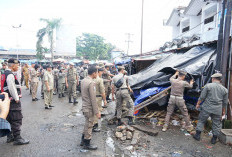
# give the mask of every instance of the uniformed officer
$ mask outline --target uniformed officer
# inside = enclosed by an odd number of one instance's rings
[[[32,68],[30,72],[31,80],[30,79],[31,85],[32,97],[32,101],[37,101],[39,100],[37,97],[36,99],[38,86],[39,80],[39,76],[40,74],[38,70],[39,67],[38,64],[35,64]]]
[[[213,136],[210,143],[215,144],[217,139],[217,138],[220,133],[221,127],[221,119],[225,114],[225,110],[227,106],[228,102],[228,90],[221,84],[222,74],[218,73],[216,73],[211,76],[212,78],[212,83],[208,83],[203,89],[197,103],[196,108],[196,109],[200,109],[200,105],[203,101],[202,108],[202,109],[199,115],[198,122],[196,129],[196,133],[193,137],[197,140],[199,141],[201,132],[203,131],[204,125],[209,117],[211,117],[212,121],[212,130]]]
[[[112,100],[109,98],[109,96],[111,92],[111,77],[112,73],[111,75],[110,72],[106,69],[109,67],[106,66],[102,76],[104,83],[105,90],[106,100],[108,101]]]
[[[28,85],[29,77],[29,68],[28,70],[29,67],[27,63],[26,63],[23,68],[23,72],[24,80],[26,86],[26,90],[29,90],[29,83]]]
[[[94,79],[97,77],[97,68],[93,66],[88,68],[88,77],[87,77],[83,80],[82,81],[81,87],[82,103],[82,109],[85,119],[85,123],[82,137],[81,142],[81,146],[84,146],[84,149],[95,150],[97,149],[97,146],[91,145],[90,143],[92,135],[92,131],[94,123],[95,116],[100,119],[101,117],[101,115],[98,109],[98,106],[96,100],[96,93],[95,84],[93,80]]]
[[[192,79],[189,84],[188,82],[184,80],[186,76],[187,73],[183,72],[185,71],[176,71],[176,73],[170,78],[171,86],[171,91],[170,98],[168,103],[167,112],[165,120],[165,123],[162,130],[163,131],[165,132],[167,130],[171,116],[174,111],[176,105],[180,110],[182,114],[185,121],[185,123],[187,127],[187,131],[191,131],[193,129],[193,125],[192,127],[188,114],[188,111],[186,106],[185,104],[185,100],[183,99],[183,95],[185,88],[192,88],[193,86],[194,81]],[[177,75],[179,77],[176,79]]]
[[[51,108],[55,106],[51,105],[52,103],[53,94],[54,82],[54,78],[52,72],[52,66],[50,65],[47,66],[47,71],[45,71],[44,76],[44,95],[45,105],[45,109],[53,109]]]
[[[9,96],[11,100],[10,105],[10,110],[8,115],[7,120],[11,125],[12,133],[7,136],[7,143],[13,142],[14,140],[14,145],[20,145],[27,144],[30,142],[29,141],[22,138],[20,134],[21,133],[22,117],[23,119],[21,104],[20,100],[21,94],[21,90],[19,81],[16,76],[17,75],[14,76],[13,72],[17,72],[18,68],[18,60],[12,58],[8,60],[8,67],[5,71],[1,78],[4,83],[1,85],[4,91],[4,92],[8,93]]]
[[[96,79],[94,79],[96,90],[96,100],[98,107],[99,112],[102,112],[103,108],[102,107],[102,100],[104,100],[104,105],[105,107],[107,103],[106,99],[104,85],[102,77],[101,79],[102,75],[102,74],[104,70],[103,68],[99,68],[98,71],[98,75]],[[93,129],[94,132],[98,132],[100,131],[98,123],[98,119],[96,116],[95,119]]]
[[[53,69],[54,83],[53,93],[55,96],[58,88],[58,79],[59,75],[58,77],[59,71],[55,65],[55,68]]]
[[[65,73],[65,69],[62,67],[61,67],[58,75],[59,79],[58,77],[58,88],[59,98],[64,97],[65,97],[64,93],[65,85],[65,78],[66,74]]]
[[[41,96],[43,100],[44,98],[44,88],[43,90],[44,86],[44,74],[46,70],[47,66],[45,64],[44,66],[43,64],[42,69],[40,73],[41,81]]]
[[[77,97],[76,88],[79,83],[77,72],[75,68],[74,67],[74,63],[70,63],[70,66],[68,70],[67,69],[66,79],[65,77],[66,82],[66,86],[68,90],[69,102],[70,103],[73,103],[74,105],[78,103],[77,99],[76,101]],[[72,97],[73,95],[73,99],[74,101],[72,102]]]
[[[127,116],[129,120],[128,123],[128,125],[132,125],[133,123],[133,122],[134,104],[132,99],[131,99],[129,91],[132,93],[133,92],[129,85],[128,81],[128,77],[124,76],[124,69],[126,69],[122,66],[118,66],[118,68],[119,74],[113,77],[112,86],[112,99],[114,102],[114,92],[116,88],[116,107],[117,113],[118,125],[122,125],[121,119],[122,113],[122,107],[123,101],[127,102],[128,106],[128,114]],[[118,86],[117,88],[118,81],[122,82],[122,83],[120,87]]]

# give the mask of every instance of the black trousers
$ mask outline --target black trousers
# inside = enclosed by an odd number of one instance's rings
[[[11,125],[11,127],[12,133],[14,137],[20,136],[22,122],[23,116],[21,110],[21,105],[20,101],[19,103],[17,103],[14,101],[10,103],[11,107],[8,115],[7,120]],[[18,108],[13,108],[13,106],[16,107]]]

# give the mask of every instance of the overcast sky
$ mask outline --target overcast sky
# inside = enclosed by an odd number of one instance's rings
[[[28,49],[35,49],[36,41],[36,33],[38,29],[43,27],[43,23],[38,20],[41,18],[62,18],[64,24],[71,24],[75,26],[77,32],[74,32],[77,36],[84,32],[89,33],[94,33],[103,36],[107,42],[110,42],[121,50],[127,51],[127,43],[125,42],[127,39],[126,33],[132,33],[131,40],[129,54],[135,54],[140,53],[141,13],[142,0],[0,0],[0,45],[9,48],[16,48],[16,30],[12,28],[12,24],[16,26],[22,23],[22,27],[18,31],[18,44],[20,48]],[[144,29],[143,52],[146,52],[157,49],[164,44],[164,42],[171,40],[171,28],[163,26],[163,19],[167,19],[171,13],[172,9],[178,6],[187,6],[190,0],[144,0]]]

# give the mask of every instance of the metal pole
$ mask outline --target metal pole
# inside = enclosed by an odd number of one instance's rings
[[[231,16],[232,10],[231,12],[232,6],[232,0],[228,0],[227,3],[227,10],[225,22],[224,40],[223,47],[223,51],[221,63],[222,63],[221,71],[223,76],[222,81],[223,85],[226,86],[226,76],[228,75],[226,75],[228,71],[228,64],[229,48],[229,39],[230,35],[231,21]]]
[[[22,25],[21,24],[18,26],[13,26],[11,27],[15,28],[16,32],[16,49],[17,57],[17,61],[19,59],[18,56],[18,30]]]
[[[142,57],[143,43],[143,12],[144,4],[144,0],[142,0],[142,10],[141,23],[141,49],[140,54]]]
[[[218,37],[217,48],[216,53],[217,51],[216,64],[215,69],[216,71],[220,71],[221,67],[222,52],[223,42],[223,35],[224,29],[223,31],[224,25],[224,16],[225,12],[226,0],[224,0],[222,4],[222,9],[221,14],[220,25]]]
[[[130,46],[130,42],[132,42],[130,39],[131,35],[132,35],[134,34],[126,33],[127,36],[128,34],[128,40],[124,42],[127,42],[128,43],[127,52],[127,57],[129,53],[129,46],[130,48],[129,44]]]

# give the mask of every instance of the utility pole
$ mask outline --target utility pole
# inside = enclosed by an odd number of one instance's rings
[[[220,72],[221,71],[223,77],[222,78],[222,84],[229,89],[229,99],[230,104],[231,105],[227,106],[227,119],[230,120],[232,119],[231,114],[231,106],[232,98],[231,94],[232,90],[231,85],[232,84],[231,79],[231,74],[229,70],[232,70],[230,69],[229,69],[231,64],[231,60],[228,59],[230,55],[229,56],[229,52],[231,54],[229,51],[230,47],[229,43],[230,33],[231,26],[232,6],[232,0],[227,0],[227,5],[226,9],[227,9],[225,21],[224,31],[223,32],[224,35],[221,54]],[[226,0],[224,0],[224,3],[226,3]]]
[[[228,65],[229,49],[229,42],[230,34],[231,22],[232,4],[232,0],[227,0],[227,11],[225,21],[224,34],[223,47],[221,63],[222,64],[221,69],[221,71],[223,76],[222,81],[223,85],[227,86],[226,85],[226,77],[227,79],[226,75],[228,71]]]
[[[143,14],[144,4],[144,0],[142,0],[142,8],[141,21],[141,47],[140,54],[142,57],[143,45]]]
[[[127,42],[128,46],[127,51],[127,57],[129,53],[129,48],[130,42],[134,42],[130,40],[132,35],[134,34],[126,33],[127,37],[128,35],[128,40],[124,41]]]
[[[16,31],[16,49],[17,53],[16,51],[17,55],[17,61],[19,59],[18,56],[18,45],[19,47],[18,42],[18,29],[21,28],[22,25],[21,24],[17,26],[12,26]]]
[[[219,33],[218,35],[217,50],[216,49],[217,55],[216,60],[215,71],[221,71],[222,63],[221,64],[222,56],[223,45],[224,31],[224,19],[226,4],[226,0],[223,0],[222,7],[221,15],[220,24]]]

